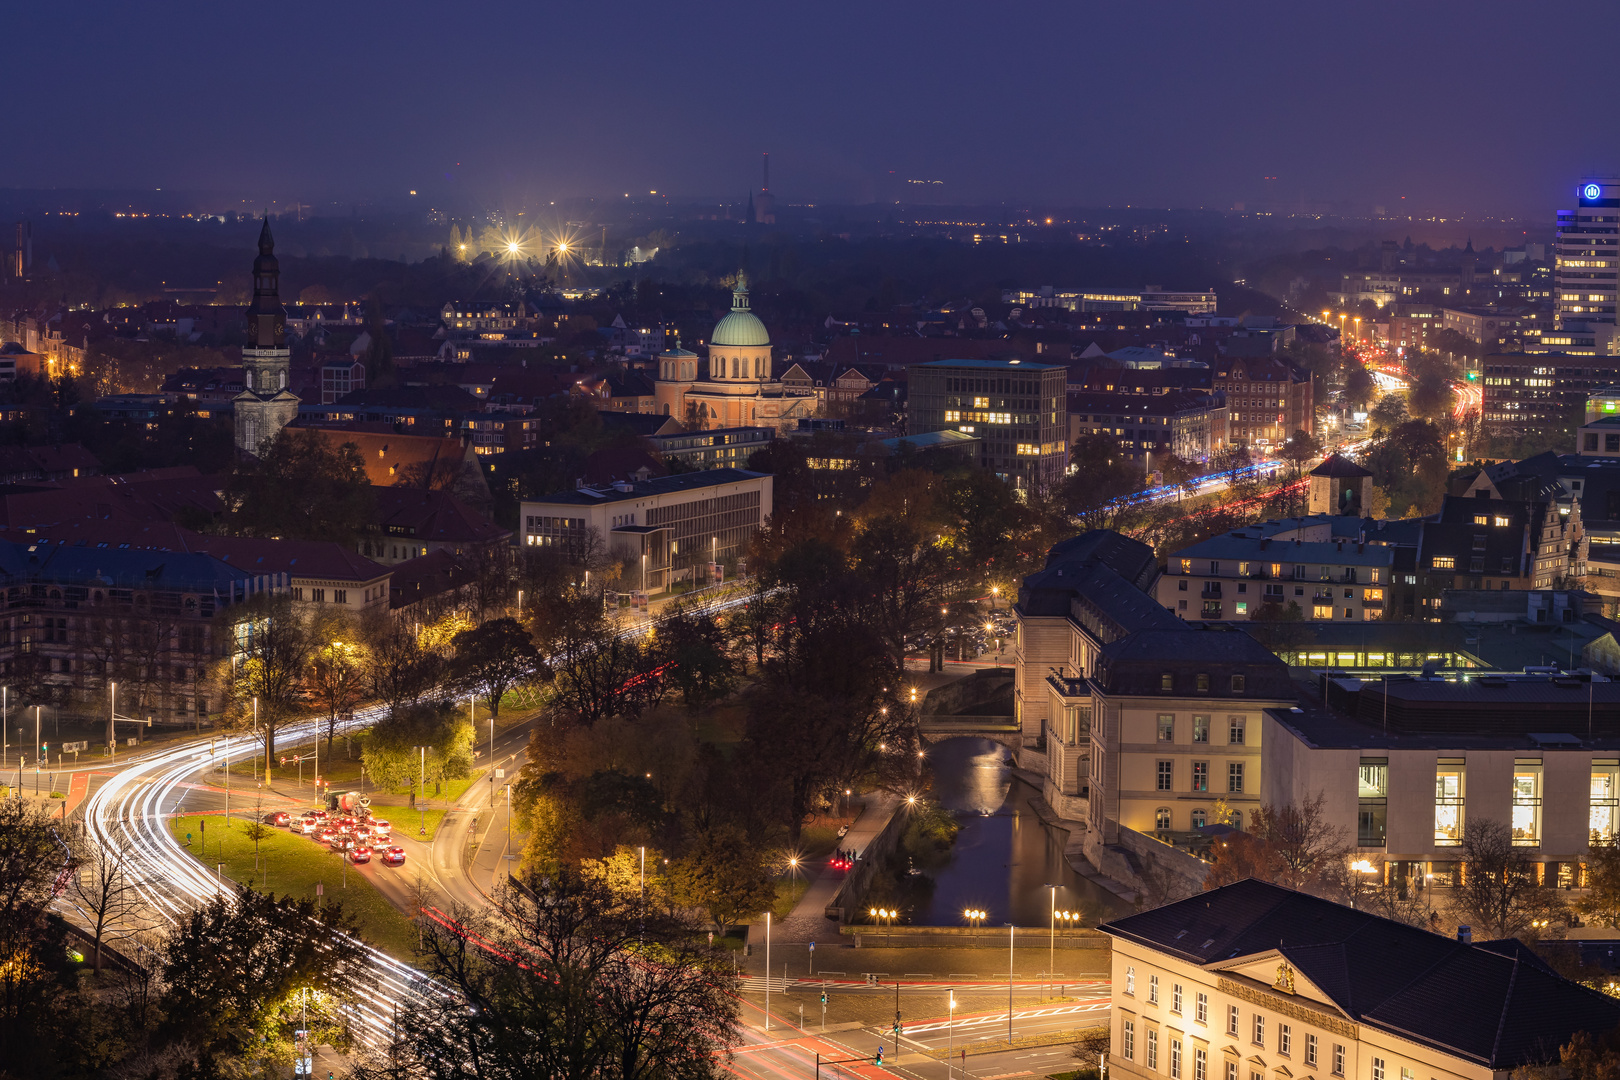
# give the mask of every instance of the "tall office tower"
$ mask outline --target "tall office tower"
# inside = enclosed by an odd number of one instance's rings
[[[1560,329],[1574,329],[1576,323],[1590,328],[1616,325],[1617,295],[1617,274],[1620,270],[1620,178],[1583,178],[1577,190],[1577,210],[1557,213],[1555,277],[1556,312]]]

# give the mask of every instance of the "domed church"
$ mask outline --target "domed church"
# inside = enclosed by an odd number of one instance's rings
[[[797,420],[815,415],[815,397],[786,390],[774,376],[769,334],[764,324],[749,308],[749,295],[744,276],[740,272],[733,293],[732,310],[715,326],[709,346],[706,366],[697,355],[678,346],[659,354],[655,401],[661,414],[674,416],[693,430],[761,425],[785,428],[796,426]],[[700,366],[707,368],[700,378]]]

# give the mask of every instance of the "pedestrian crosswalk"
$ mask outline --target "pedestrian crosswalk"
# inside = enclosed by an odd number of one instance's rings
[[[800,980],[788,978],[767,978],[750,976],[742,978],[739,983],[742,992],[762,992],[768,989],[772,992],[784,992]]]

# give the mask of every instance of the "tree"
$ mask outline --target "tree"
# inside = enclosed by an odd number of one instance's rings
[[[226,530],[239,535],[308,540],[328,540],[350,545],[371,519],[373,499],[364,463],[353,442],[334,448],[317,430],[283,428],[262,458],[241,458],[225,479]]]
[[[1470,924],[1481,937],[1501,938],[1525,935],[1534,928],[1531,923],[1556,911],[1560,904],[1556,892],[1538,884],[1535,879],[1536,868],[1526,849],[1514,845],[1511,830],[1501,822],[1484,818],[1467,821],[1459,851],[1463,868],[1463,882],[1452,890],[1451,910],[1458,922]]]
[[[68,882],[69,890],[87,921],[93,937],[93,969],[99,971],[102,967],[102,944],[104,933],[112,924],[139,931],[146,928],[144,890],[147,882],[124,827],[116,827],[96,834],[81,830],[72,840],[74,867]]]
[[[23,800],[0,799],[0,960],[0,1059],[12,1076],[47,1075],[55,1071],[54,992],[56,957],[60,956],[61,936],[44,918],[57,875],[67,866],[68,855],[47,812]]]
[[[1330,895],[1338,891],[1342,883],[1343,868],[1350,849],[1346,828],[1332,822],[1324,811],[1325,793],[1320,792],[1302,802],[1276,806],[1266,803],[1256,812],[1251,826],[1253,834],[1270,848],[1277,865],[1275,882],[1286,887],[1319,895]]]
[[[424,967],[440,992],[415,996],[401,1012],[396,1045],[355,1069],[357,1080],[418,1076],[503,1080],[542,1076],[568,1080],[608,1077],[636,1080],[676,1077],[696,1080],[723,1075],[726,1049],[738,1039],[736,985],[724,954],[703,944],[696,926],[677,914],[617,891],[599,877],[567,871],[544,876],[530,874],[487,914],[453,910],[449,925],[424,920]]]
[[[903,666],[907,639],[924,630],[941,626],[940,608],[946,592],[946,554],[944,548],[924,537],[912,523],[902,518],[885,515],[864,523],[853,542],[854,572],[863,578],[871,594],[874,625],[896,665]]]
[[[1323,445],[1315,436],[1297,428],[1286,440],[1281,450],[1281,456],[1292,465],[1292,474],[1296,477],[1304,471],[1305,466],[1319,461],[1323,453]]]
[[[642,699],[631,680],[645,672],[646,656],[639,640],[622,636],[602,612],[600,598],[578,592],[555,601],[541,635],[551,677],[551,705],[587,727],[609,716],[637,712]]]
[[[1071,1057],[1086,1070],[1100,1071],[1101,1067],[1106,1061],[1111,1045],[1110,1028],[1105,1026],[1084,1031],[1071,1047]]]
[[[372,695],[386,705],[390,715],[396,715],[405,707],[416,702],[435,684],[443,669],[443,660],[437,653],[422,646],[419,633],[400,620],[385,615],[369,622],[363,629],[367,663],[365,673]]]
[[[313,628],[313,649],[308,668],[306,692],[309,700],[327,715],[327,756],[331,756],[338,717],[349,713],[363,700],[367,679],[367,659],[364,647],[358,640],[357,628],[345,617],[335,616],[319,621]]]
[[[711,613],[684,605],[676,605],[668,610],[656,626],[654,648],[658,664],[666,668],[668,683],[680,692],[685,706],[695,712],[731,693],[736,684],[739,666],[733,652],[731,639],[727,631]]]
[[[1358,410],[1362,409],[1377,396],[1377,384],[1371,373],[1362,364],[1356,363],[1351,366],[1346,377],[1342,397],[1345,402]]]
[[[669,877],[672,899],[679,905],[705,911],[718,934],[724,935],[727,929],[766,910],[775,900],[775,885],[764,854],[740,828],[723,826],[715,830],[699,834],[691,849],[669,867]]]
[[[233,1053],[250,1052],[295,1014],[306,988],[345,1003],[362,980],[367,957],[353,918],[337,903],[285,897],[279,900],[246,887],[231,895],[218,894],[184,915],[171,931],[162,951],[163,979],[167,987],[164,1005],[172,1030],[217,1053],[234,1044]]]
[[[284,595],[260,594],[224,613],[235,626],[238,657],[220,662],[217,673],[237,711],[239,726],[256,721],[262,731],[267,764],[275,759],[276,734],[281,725],[299,715],[314,644],[308,623],[293,607],[291,599]]]
[[[1325,794],[1319,793],[1301,803],[1262,806],[1252,817],[1249,831],[1224,834],[1215,846],[1216,862],[1204,882],[1206,890],[1251,877],[1333,899],[1343,896],[1345,867],[1349,848],[1344,828],[1331,823],[1324,813]]]
[[[476,693],[483,694],[492,718],[498,717],[501,698],[510,687],[536,674],[542,666],[542,660],[529,635],[515,619],[508,617],[487,622],[474,629],[458,633],[451,642],[455,650],[454,668],[461,681]]]
[[[1212,456],[1210,462],[1212,473],[1227,483],[1227,504],[1242,504],[1257,496],[1259,489],[1259,479],[1253,468],[1254,460],[1247,446],[1229,446],[1218,451]]]
[[[1119,528],[1122,522],[1135,512],[1123,502],[1125,497],[1144,488],[1147,481],[1144,468],[1133,460],[1112,437],[1100,435],[1082,435],[1071,447],[1072,472],[1063,482],[1060,496],[1064,506],[1083,529]]]
[[[1408,409],[1413,416],[1422,419],[1437,421],[1452,414],[1455,395],[1449,380],[1439,373],[1429,372],[1419,377],[1412,386],[1408,398]]]
[[[1587,858],[1587,894],[1574,903],[1574,908],[1584,919],[1605,927],[1614,928],[1620,927],[1620,848],[1612,843],[1602,844],[1594,841],[1590,846]]]
[[[1391,392],[1380,397],[1371,412],[1370,418],[1375,426],[1387,431],[1409,419],[1406,401],[1402,394]]]

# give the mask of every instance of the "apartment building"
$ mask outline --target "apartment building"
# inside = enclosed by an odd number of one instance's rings
[[[1154,590],[1160,604],[1188,621],[1248,619],[1266,604],[1281,605],[1296,604],[1307,619],[1361,621],[1383,619],[1397,556],[1395,546],[1342,539],[1313,541],[1272,539],[1262,528],[1236,530],[1201,542],[1172,555]]]

